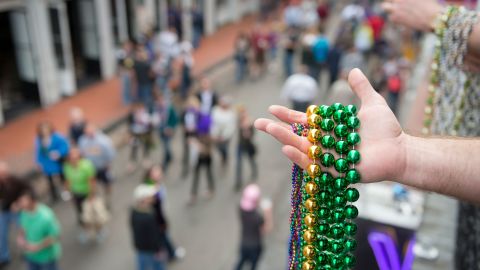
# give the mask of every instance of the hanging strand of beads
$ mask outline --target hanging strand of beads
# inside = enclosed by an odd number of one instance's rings
[[[330,106],[310,106],[307,110],[307,138],[313,144],[308,150],[308,155],[312,162],[303,172],[300,191],[301,195],[301,201],[297,209],[292,209],[292,215],[300,210],[301,217],[300,221],[301,229],[298,238],[291,237],[291,247],[299,247],[302,252],[290,253],[290,269],[314,270],[321,269],[351,269],[355,263],[355,258],[352,253],[356,246],[355,235],[358,228],[353,221],[358,215],[358,210],[352,203],[359,199],[359,191],[348,185],[360,182],[360,175],[355,166],[360,160],[360,154],[356,147],[360,142],[360,136],[356,131],[360,126],[360,122],[356,115],[358,109],[353,105],[344,106],[338,102]],[[299,241],[299,246],[292,242]],[[295,187],[298,188],[298,181]]]

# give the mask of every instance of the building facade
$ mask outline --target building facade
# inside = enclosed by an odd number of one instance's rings
[[[259,0],[1,0],[0,5],[0,67],[0,125],[33,108],[44,107],[56,103],[65,97],[73,95],[83,87],[91,83],[112,78],[116,73],[116,51],[124,40],[139,38],[145,31],[165,29],[170,23],[170,17],[175,13],[179,18],[183,39],[191,40],[193,36],[192,23],[192,9],[196,9],[203,14],[205,35],[212,34],[222,25],[239,20],[244,15],[256,11]]]

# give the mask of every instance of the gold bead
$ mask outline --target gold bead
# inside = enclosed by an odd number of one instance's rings
[[[310,164],[307,168],[307,172],[310,176],[311,177],[313,178],[317,176],[321,173],[320,166],[316,164]]]
[[[307,117],[309,117],[311,115],[316,113],[317,107],[316,105],[311,105],[307,108],[306,113]]]
[[[318,127],[320,122],[321,122],[321,118],[320,116],[316,114],[312,114],[307,118],[307,122],[311,129],[312,128],[316,128]]]
[[[310,244],[314,242],[315,242],[316,238],[316,234],[314,230],[308,229],[303,231],[303,238],[306,242]]]
[[[314,195],[318,192],[318,187],[315,183],[311,182],[310,182],[305,185],[305,190],[308,194],[313,196]]]
[[[435,86],[433,85],[429,85],[428,90],[430,93],[434,93],[435,91]]]
[[[321,140],[322,135],[321,130],[313,128],[315,129],[310,129],[307,136],[308,140],[312,143],[315,143]]]
[[[307,227],[312,228],[315,226],[316,222],[316,218],[315,216],[311,214],[307,214],[304,218],[304,222]]]
[[[432,107],[428,106],[426,106],[424,110],[425,114],[429,115],[432,114]]]
[[[313,259],[315,256],[315,249],[312,245],[308,245],[303,248],[303,252],[302,252],[304,256],[308,259]]]
[[[304,203],[304,207],[310,212],[312,212],[316,210],[317,208],[318,210],[318,205],[316,200],[312,198],[307,199]]]
[[[322,148],[320,146],[316,145],[313,145],[309,147],[308,154],[309,158],[313,160],[318,159],[322,153]]]
[[[425,128],[422,128],[422,134],[424,135],[428,135],[429,133],[429,129],[427,127],[423,127]]]
[[[302,266],[302,270],[314,270],[316,266],[315,267],[315,262],[311,260],[304,262]]]

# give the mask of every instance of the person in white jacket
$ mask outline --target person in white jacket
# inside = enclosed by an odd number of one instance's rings
[[[236,114],[231,105],[232,102],[230,97],[226,96],[220,97],[219,105],[213,108],[212,113],[212,125],[211,129],[210,134],[218,149],[221,155],[222,161],[222,165],[225,166],[228,161],[228,153],[229,143],[235,133],[236,129]]]

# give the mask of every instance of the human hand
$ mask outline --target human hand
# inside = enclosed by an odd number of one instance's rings
[[[39,251],[43,248],[40,245],[36,244],[26,243],[23,247],[24,251],[30,253],[34,253]]]
[[[54,150],[54,151],[49,152],[49,158],[56,161],[60,159],[61,157],[60,153],[59,152]]]
[[[427,32],[432,30],[432,27],[437,15],[441,13],[443,9],[442,5],[435,0],[424,0],[420,1],[416,0],[385,0],[382,4],[383,9],[388,13],[390,20],[397,24],[400,24],[413,29]]]
[[[403,174],[405,167],[405,139],[406,135],[402,130],[398,121],[382,96],[375,91],[367,79],[359,69],[355,69],[350,72],[348,80],[351,87],[361,101],[361,107],[357,115],[361,122],[359,133],[362,140],[358,149],[363,157],[356,168],[362,173],[362,182],[372,182],[399,179]],[[268,119],[258,119],[254,122],[256,128],[271,135],[284,145],[281,151],[292,161],[304,169],[312,162],[307,155],[308,148],[312,145],[307,138],[298,136],[291,131],[290,123],[307,123],[306,113],[295,111],[275,104],[269,108],[270,112],[282,122],[278,122]]]

